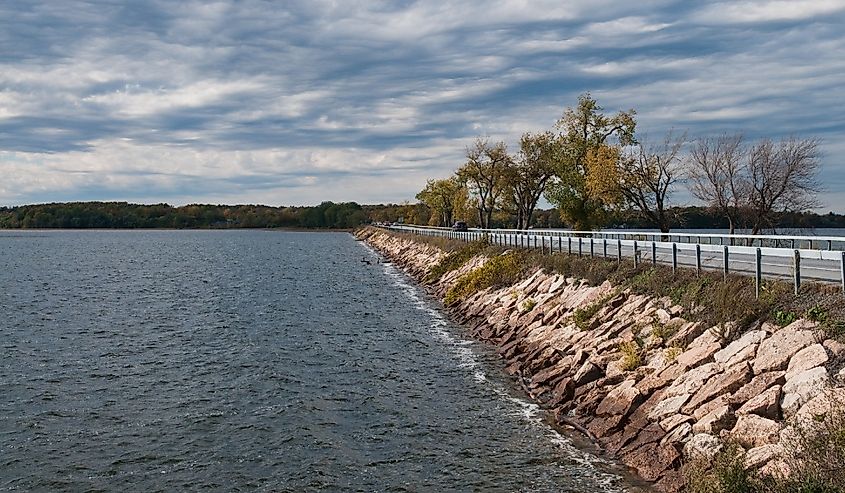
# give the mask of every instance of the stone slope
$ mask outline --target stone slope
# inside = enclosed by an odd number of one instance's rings
[[[536,271],[517,284],[500,289],[486,289],[448,307],[455,320],[469,328],[473,336],[496,345],[506,362],[506,371],[516,377],[528,394],[557,417],[558,423],[579,429],[644,479],[655,483],[657,491],[675,492],[683,488],[679,469],[685,455],[713,456],[727,440],[734,440],[748,450],[748,466],[771,471],[780,470],[781,437],[790,435],[790,418],[808,416],[825,405],[830,391],[843,396],[841,368],[845,359],[845,346],[829,339],[821,341],[813,323],[801,319],[783,328],[766,323],[731,342],[718,338],[723,331],[683,319],[683,309],[667,299],[654,299],[615,288],[607,282],[595,287],[575,278]],[[359,236],[419,281],[444,254],[432,245],[369,229]],[[456,279],[486,262],[486,258],[479,256],[427,286],[442,299]],[[590,307],[596,314],[580,326],[574,322],[576,311]],[[642,364],[625,360],[623,348],[634,349]]]

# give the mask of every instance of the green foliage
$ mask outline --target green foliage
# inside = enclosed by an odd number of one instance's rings
[[[659,338],[665,341],[674,334],[676,330],[657,320],[655,320],[652,325],[651,335],[655,337]]]
[[[528,298],[522,303],[521,307],[521,311],[524,312],[528,312],[532,310],[537,304],[537,301],[532,298]]]
[[[690,493],[755,493],[769,490],[763,489],[764,485],[756,471],[745,469],[745,456],[744,450],[736,444],[729,444],[713,458],[712,463],[702,458],[697,458],[684,465],[683,471],[687,486],[686,491]]]
[[[634,340],[634,341],[623,342],[619,344],[619,349],[622,354],[621,363],[621,369],[624,371],[632,371],[644,364],[643,353],[643,348],[638,341]]]
[[[774,319],[777,324],[781,326],[785,326],[790,324],[796,321],[798,317],[794,312],[785,310],[776,310],[774,314]]]
[[[431,268],[425,278],[425,282],[432,282],[438,279],[448,272],[458,269],[475,256],[481,254],[488,246],[486,235],[481,240],[469,243],[461,247],[445,256],[435,265]]]
[[[364,223],[367,217],[361,206],[354,202],[342,203],[325,202],[316,207],[274,207],[254,205],[241,205],[235,206],[194,204],[180,207],[173,207],[167,204],[143,205],[120,202],[74,202],[32,205],[0,209],[0,228],[70,228],[74,229],[93,228],[261,228],[290,227],[315,228],[354,228]]]
[[[674,362],[679,355],[683,353],[683,347],[673,346],[664,350],[664,354],[668,362]]]
[[[460,277],[447,292],[444,301],[448,305],[465,298],[481,290],[492,287],[511,285],[520,279],[526,269],[525,256],[520,252],[508,252],[491,258],[480,267]]]
[[[596,300],[585,307],[576,309],[573,315],[573,321],[578,328],[582,330],[587,330],[589,327],[589,322],[607,302],[618,294],[618,292],[614,291]]]
[[[820,305],[816,304],[806,310],[805,314],[805,318],[815,322],[823,323],[828,320],[828,315],[827,310]]]

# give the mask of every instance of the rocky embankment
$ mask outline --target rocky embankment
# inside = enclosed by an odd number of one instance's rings
[[[834,397],[844,397],[842,386],[845,346],[833,340],[823,340],[813,323],[802,319],[783,327],[764,323],[732,340],[724,340],[725,327],[711,327],[684,319],[684,310],[667,299],[656,299],[620,290],[607,283],[594,287],[574,278],[537,271],[515,285],[493,290],[484,290],[448,307],[454,318],[469,329],[475,337],[494,343],[507,363],[506,368],[535,400],[553,413],[560,423],[577,428],[661,491],[679,491],[684,484],[679,469],[685,459],[694,456],[712,457],[729,440],[747,449],[747,466],[778,473],[786,467],[780,456],[794,431],[793,423],[825,411]],[[444,254],[434,246],[376,230],[366,230],[358,236],[420,281]],[[442,298],[455,280],[486,262],[485,257],[476,257],[426,286]]]

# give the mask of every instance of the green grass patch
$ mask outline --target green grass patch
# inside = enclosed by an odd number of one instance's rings
[[[425,281],[432,282],[438,279],[448,272],[458,269],[471,259],[476,256],[482,253],[487,249],[488,245],[485,237],[484,239],[466,244],[443,257],[438,263],[433,266],[426,276]]]

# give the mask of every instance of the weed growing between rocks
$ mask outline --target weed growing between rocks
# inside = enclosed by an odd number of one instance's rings
[[[636,341],[620,342],[619,349],[622,355],[620,367],[623,371],[631,371],[638,368],[644,364],[643,355],[643,347]]]
[[[690,493],[756,493],[771,490],[763,489],[764,485],[756,471],[745,469],[745,452],[741,446],[734,444],[729,444],[710,459],[698,456],[685,463],[682,470],[686,484],[686,490]]]
[[[588,330],[590,322],[595,315],[606,305],[606,303],[616,296],[619,293],[615,290],[596,300],[585,307],[576,309],[573,315],[573,321],[580,330]]]

